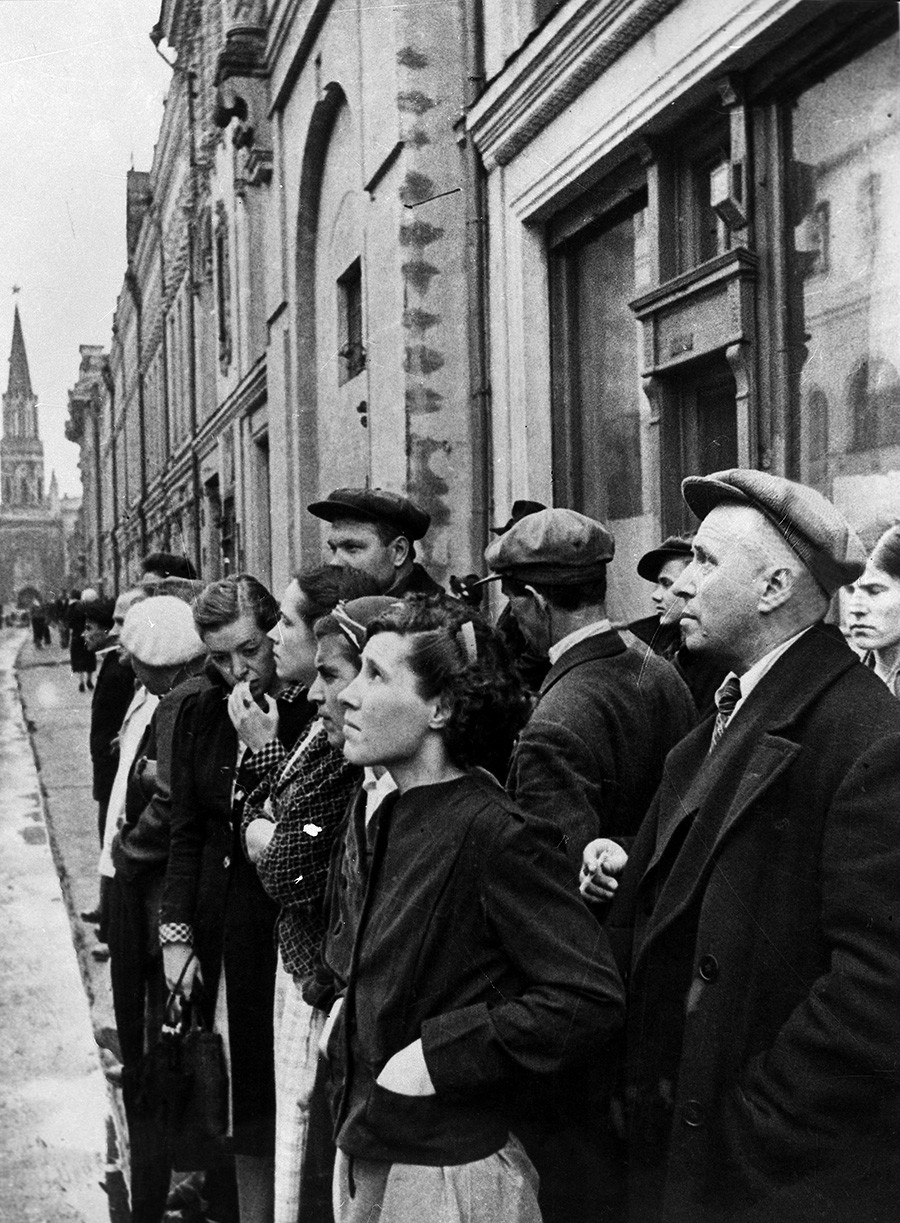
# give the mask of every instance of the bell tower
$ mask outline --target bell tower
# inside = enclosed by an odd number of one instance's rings
[[[7,392],[3,396],[3,437],[0,446],[0,497],[5,512],[21,509],[42,509],[46,507],[44,488],[44,460],[43,445],[38,435],[37,400],[32,389],[19,311],[16,305],[14,314],[13,331]]]

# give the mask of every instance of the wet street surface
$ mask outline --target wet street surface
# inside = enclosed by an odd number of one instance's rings
[[[95,1033],[103,1030],[108,1004],[104,992],[105,965],[87,966],[93,934],[76,921],[77,908],[92,907],[96,899],[97,837],[86,744],[91,694],[80,695],[58,648],[36,655],[29,641],[23,652],[22,682],[28,720],[34,725],[41,772],[37,772],[13,666],[26,632],[6,629],[0,631],[0,1220],[21,1223],[107,1223],[111,1214],[107,1180],[111,1101]],[[40,779],[44,778],[53,815],[59,812],[69,844],[61,844],[55,828],[49,830]]]

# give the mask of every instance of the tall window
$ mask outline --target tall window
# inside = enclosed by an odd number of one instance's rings
[[[223,204],[218,201],[214,240],[216,301],[218,332],[218,351],[220,367],[223,373],[227,371],[232,359],[231,283],[230,239],[227,214]]]
[[[365,368],[366,356],[363,342],[362,280],[361,261],[358,257],[337,280],[338,304],[339,368],[339,383],[342,384],[357,376]]]
[[[876,359],[861,361],[849,379],[848,396],[852,427],[852,445],[854,450],[868,450],[880,447],[900,445],[900,377],[890,361]]]
[[[629,303],[647,284],[645,212],[647,195],[641,191],[557,248],[552,259],[554,426],[554,462],[555,504],[567,505],[608,522],[635,517],[642,513],[640,417],[639,331]]]
[[[788,263],[791,308],[792,410],[799,416],[794,471],[828,491],[836,478],[882,470],[883,448],[900,445],[900,331],[897,326],[897,304],[900,292],[900,115],[896,86],[900,76],[900,43],[895,32],[851,61],[833,70],[793,99],[788,110],[790,139],[787,177],[790,236]],[[805,453],[809,469],[797,461]],[[849,485],[843,496],[853,498]],[[820,438],[832,438],[823,448]]]

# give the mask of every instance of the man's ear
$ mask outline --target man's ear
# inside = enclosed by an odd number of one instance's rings
[[[795,575],[789,567],[783,566],[771,570],[765,577],[765,586],[758,603],[758,610],[763,614],[771,612],[783,605],[791,598],[794,592]]]
[[[410,550],[410,542],[405,536],[399,535],[389,545],[393,564],[395,568],[400,568],[405,563],[409,556]]]
[[[525,589],[533,600],[540,611],[545,614],[547,608],[547,599],[537,590],[532,586],[526,583]]]

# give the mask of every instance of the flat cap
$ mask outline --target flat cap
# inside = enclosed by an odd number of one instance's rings
[[[656,582],[662,567],[669,560],[675,558],[691,560],[692,556],[692,551],[690,539],[680,536],[669,536],[659,546],[643,554],[636,565],[637,574],[648,581]]]
[[[778,476],[752,469],[731,469],[704,476],[687,477],[682,484],[683,496],[690,509],[701,519],[723,502],[749,505],[765,515],[790,546],[829,597],[843,585],[853,582],[865,568],[866,554],[862,543],[848,522],[832,503],[814,489]]]
[[[536,501],[520,499],[513,502],[510,517],[504,525],[490,527],[489,529],[492,534],[499,536],[505,534],[514,525],[523,518],[547,508],[544,504]]]
[[[406,496],[388,490],[359,488],[341,488],[333,491],[323,500],[311,503],[307,508],[310,513],[329,522],[342,518],[353,518],[387,523],[411,541],[419,540],[425,535],[430,525],[430,515]]]
[[[615,538],[602,523],[569,509],[551,507],[523,517],[486,549],[485,558],[490,569],[499,574],[514,577],[522,581],[574,586],[588,583],[601,577],[614,554]]]
[[[205,653],[206,647],[197,633],[191,608],[184,600],[170,595],[148,597],[132,605],[126,613],[120,636],[120,645],[140,662],[149,667],[180,666]]]

